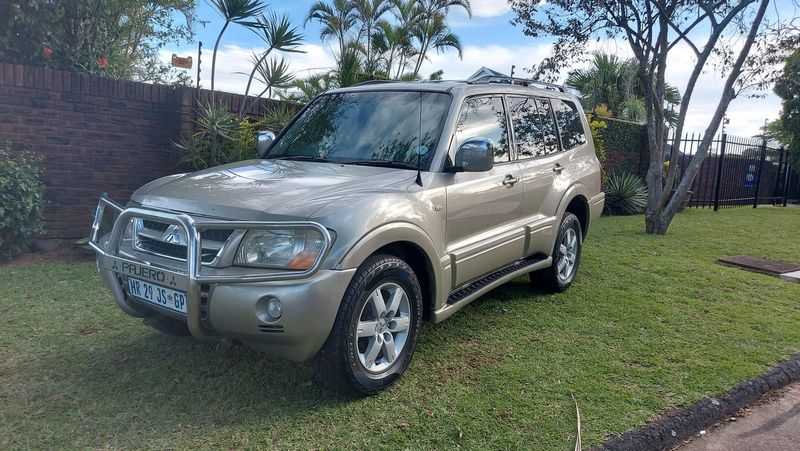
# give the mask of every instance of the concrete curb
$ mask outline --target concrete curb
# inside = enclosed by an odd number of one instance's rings
[[[600,447],[593,447],[593,450],[629,450],[634,451],[671,449],[685,440],[723,420],[740,409],[752,404],[769,391],[781,388],[800,379],[800,353],[787,360],[782,362],[768,372],[745,382],[736,388],[719,397],[713,398],[706,397],[687,407],[673,409],[661,417],[639,428],[608,440]]]

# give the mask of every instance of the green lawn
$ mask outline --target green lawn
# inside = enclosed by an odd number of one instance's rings
[[[406,376],[391,390],[369,399],[349,400],[327,393],[312,382],[309,365],[285,362],[248,350],[219,350],[193,341],[162,336],[116,309],[100,282],[92,263],[50,263],[26,267],[0,266],[0,448],[335,448],[506,448],[567,449],[574,443],[575,419],[570,393],[574,393],[581,409],[584,445],[600,444],[605,437],[637,427],[673,406],[726,391],[800,349],[800,285],[715,264],[718,257],[743,253],[800,263],[796,230],[800,220],[800,209],[745,208],[720,212],[691,211],[678,215],[667,237],[644,236],[641,217],[604,218],[595,225],[585,246],[579,279],[568,293],[549,296],[532,294],[524,278],[502,287],[470,305],[443,324],[425,326],[415,358]]]

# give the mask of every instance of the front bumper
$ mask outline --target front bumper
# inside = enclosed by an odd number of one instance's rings
[[[125,208],[103,196],[98,203],[90,244],[97,254],[97,263],[103,282],[111,292],[120,309],[131,316],[140,317],[161,314],[185,322],[194,338],[209,341],[230,338],[279,356],[298,361],[313,357],[322,346],[330,332],[342,298],[355,270],[321,270],[319,266],[331,244],[331,237],[327,230],[315,223],[281,223],[282,226],[302,225],[317,227],[323,232],[325,249],[313,267],[306,271],[254,273],[250,270],[238,273],[235,268],[210,268],[201,263],[201,232],[208,229],[229,228],[251,229],[275,226],[272,222],[199,220],[184,214],[144,208]],[[133,217],[166,222],[184,228],[188,241],[185,267],[165,266],[119,251],[125,226]],[[125,289],[128,276],[146,280],[154,284],[186,292],[186,314],[165,309],[129,296]],[[100,242],[100,226],[107,207],[119,214],[107,242]],[[283,307],[283,314],[276,320],[266,315],[266,304],[271,297],[279,299]]]

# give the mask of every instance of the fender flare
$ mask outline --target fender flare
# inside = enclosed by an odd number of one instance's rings
[[[577,182],[570,186],[560,200],[557,210],[557,217],[560,221],[564,215],[567,207],[576,197],[581,196],[586,203],[587,212],[589,208],[588,202],[590,197],[586,188],[586,186],[579,182]],[[589,223],[592,218],[587,218],[586,230],[588,230]]]
[[[400,242],[409,243],[419,248],[427,259],[432,272],[433,299],[430,300],[432,306],[436,306],[443,293],[444,288],[442,284],[444,277],[440,258],[433,241],[427,233],[417,225],[406,222],[393,222],[376,227],[357,241],[336,264],[335,269],[347,269],[356,268],[379,249],[387,245]]]

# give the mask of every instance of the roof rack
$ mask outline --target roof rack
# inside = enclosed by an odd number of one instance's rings
[[[526,86],[534,86],[561,92],[566,92],[566,88],[561,85],[530,79],[504,76],[485,75],[472,80],[468,81],[469,84],[490,83],[499,83]]]
[[[393,83],[397,83],[401,81],[399,80],[380,80],[377,79],[373,80],[369,80],[357,83],[351,86],[360,86],[378,84]]]

